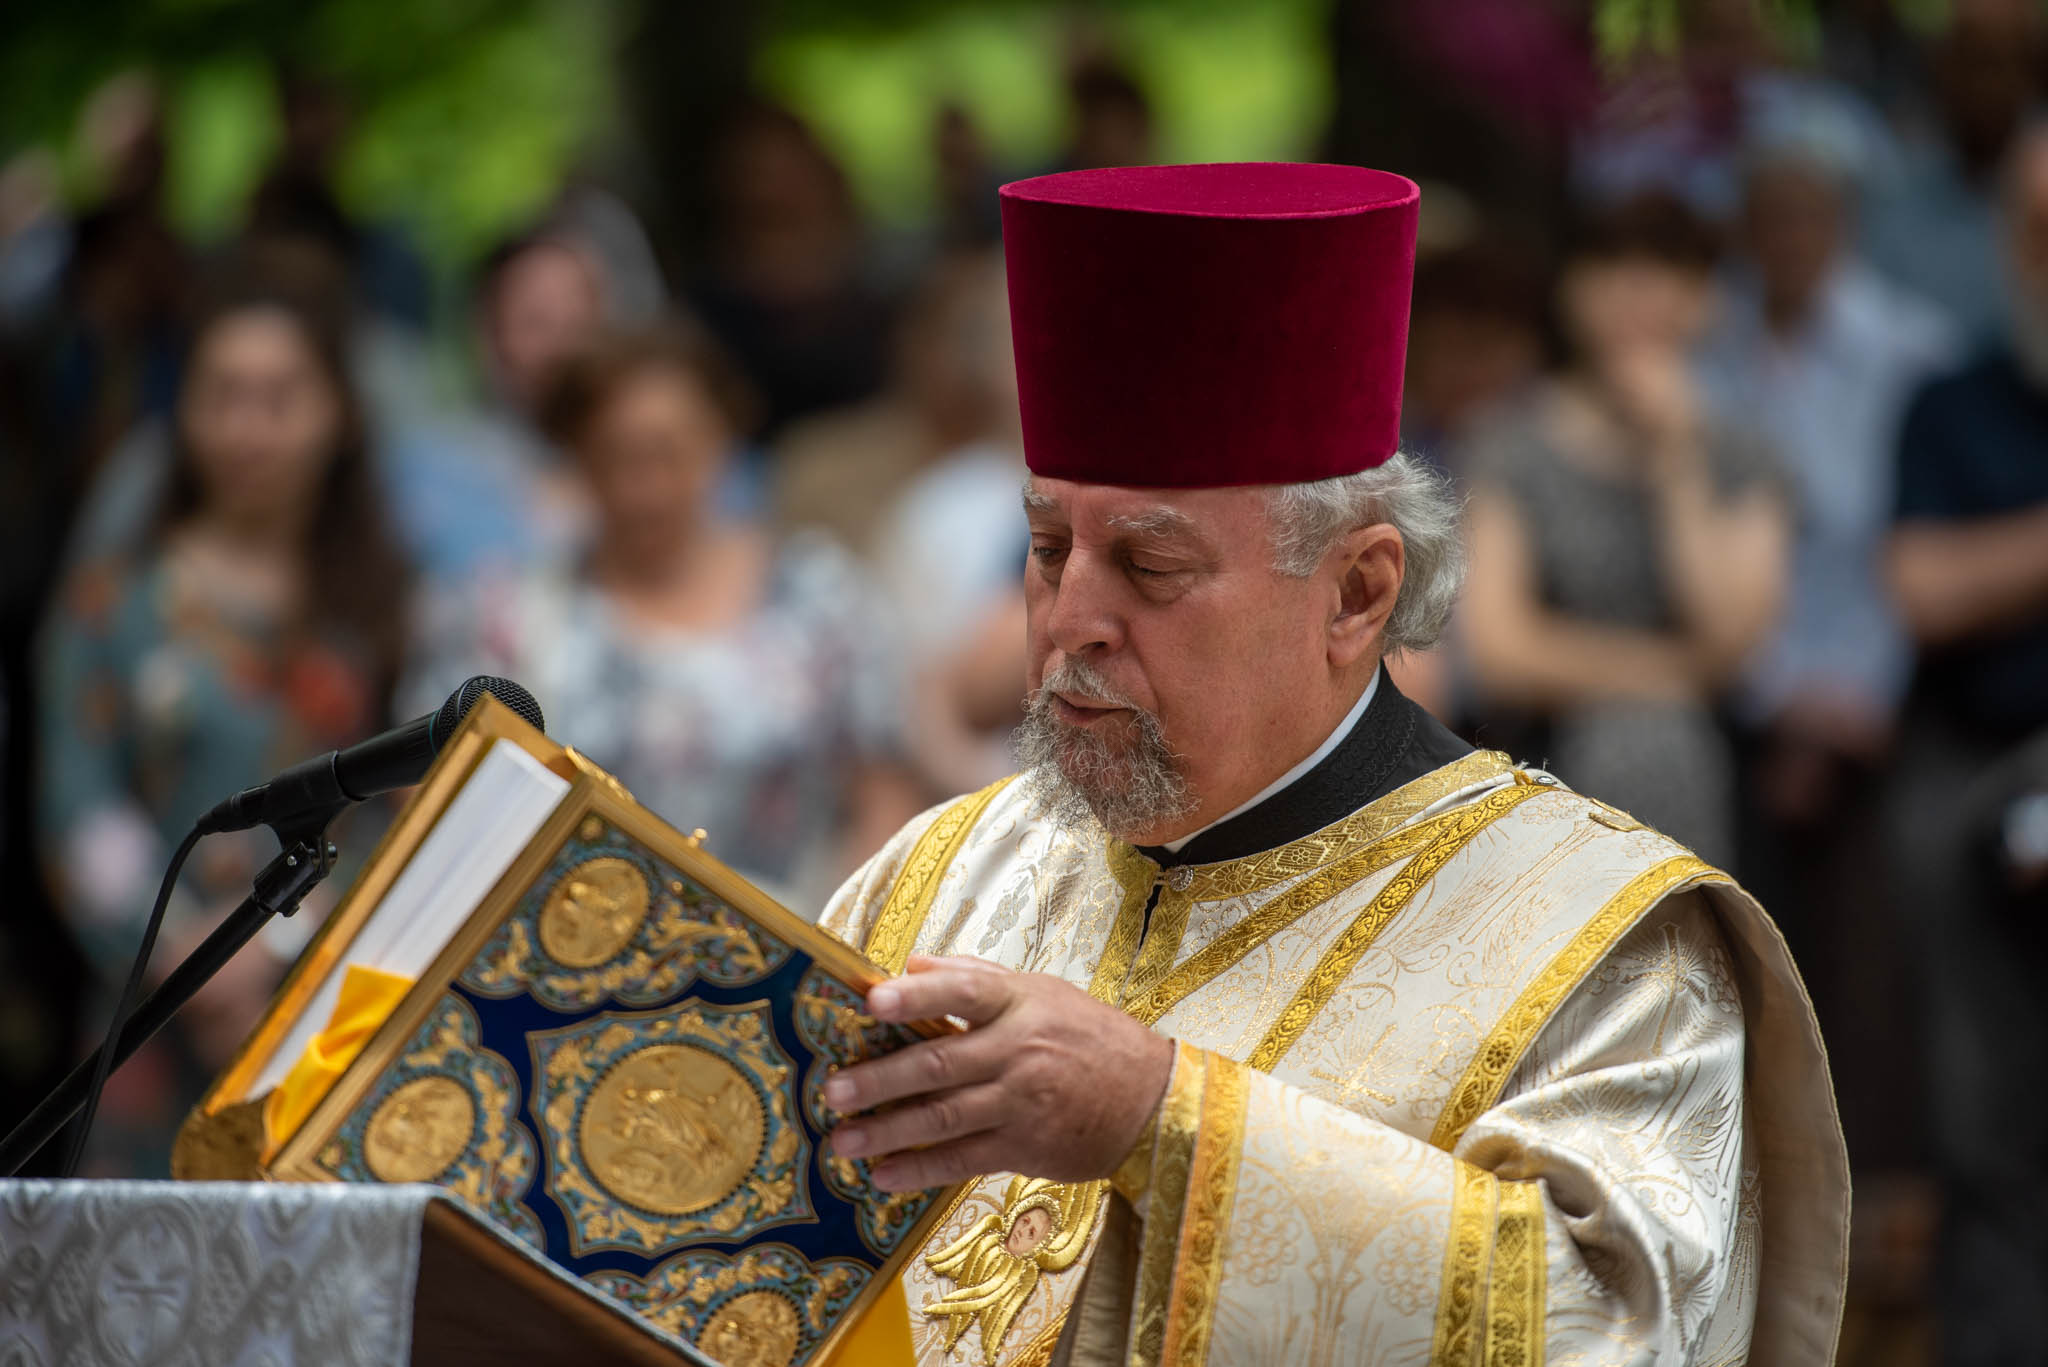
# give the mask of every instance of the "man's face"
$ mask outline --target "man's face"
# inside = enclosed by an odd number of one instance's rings
[[[1743,221],[1747,245],[1768,290],[1778,300],[1804,307],[1814,298],[1838,254],[1842,230],[1840,193],[1821,170],[1794,164],[1762,168],[1749,179]]]
[[[1294,578],[1275,571],[1264,489],[1149,490],[1035,478],[1025,494],[1032,546],[1026,573],[1029,686],[1034,696],[1034,718],[1058,767],[1115,835],[1140,844],[1158,843],[1195,830],[1241,804],[1315,747],[1333,723],[1318,705],[1332,694],[1327,630],[1339,607],[1339,588],[1327,575]],[[1185,801],[1120,810],[1120,796],[1144,776],[1133,771],[1151,751],[1183,780]]]

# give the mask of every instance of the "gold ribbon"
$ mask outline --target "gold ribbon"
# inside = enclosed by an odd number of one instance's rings
[[[412,987],[414,980],[357,964],[348,964],[337,1001],[326,1027],[311,1042],[283,1081],[264,1100],[264,1120],[267,1141],[272,1151],[294,1133]]]

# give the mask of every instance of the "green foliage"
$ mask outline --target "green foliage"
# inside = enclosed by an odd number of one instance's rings
[[[436,259],[452,266],[536,209],[610,115],[605,97],[611,0],[88,0],[71,4],[16,0],[0,52],[0,155],[41,143],[63,152],[74,193],[88,201],[99,189],[76,123],[91,91],[119,72],[139,70],[154,74],[163,91],[169,149],[169,205],[176,222],[202,239],[230,232],[279,139],[273,64],[287,62],[335,83],[356,117],[341,171],[343,197],[358,213],[407,224]]]
[[[908,0],[841,10],[820,0],[795,0],[756,58],[759,83],[810,119],[845,163],[865,203],[888,219],[909,220],[922,213],[932,200],[930,134],[934,112],[946,101],[960,102],[975,117],[1003,170],[1029,172],[1056,158],[1064,135],[1063,57],[1076,42],[1100,42],[1129,62],[1154,102],[1161,158],[1172,160],[1284,159],[1309,154],[1326,121],[1331,99],[1323,0],[1270,0],[1254,6],[1193,0],[1128,0],[1091,9],[1085,23],[1064,7],[1045,3],[946,5]]]

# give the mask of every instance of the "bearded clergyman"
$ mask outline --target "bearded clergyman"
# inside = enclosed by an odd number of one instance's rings
[[[1023,773],[916,818],[834,897],[823,923],[894,973],[866,1001],[881,1020],[954,1018],[965,1030],[838,1073],[826,1099],[849,1116],[830,1141],[894,1190],[968,1182],[900,1279],[916,1361],[990,1364],[1827,1363],[1835,1347],[1846,1258],[1847,1168],[1822,1049],[1804,992],[1773,924],[1732,880],[1641,823],[1537,769],[1464,744],[1396,690],[1384,660],[1435,643],[1454,601],[1461,566],[1455,498],[1396,438],[1419,192],[1400,176],[1351,167],[1256,164],[1081,171],[1026,180],[1002,191],[1003,226],[1027,460],[1028,719],[1021,734]]]

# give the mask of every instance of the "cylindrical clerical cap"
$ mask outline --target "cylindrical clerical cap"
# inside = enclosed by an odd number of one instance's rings
[[[1207,487],[1314,480],[1373,468],[1396,452],[1419,196],[1415,183],[1390,173],[1336,164],[1240,163],[1087,170],[1042,176],[1002,187],[1001,208],[1027,465],[1038,475],[1086,482],[1159,487]]]

